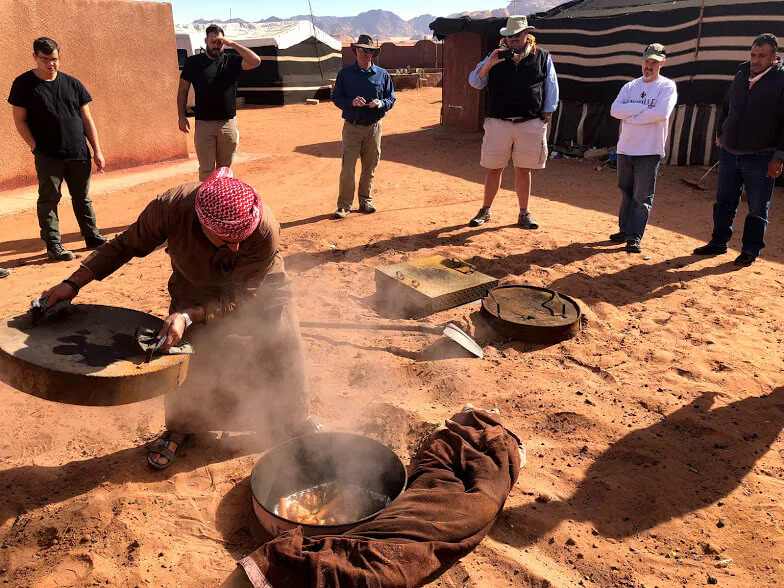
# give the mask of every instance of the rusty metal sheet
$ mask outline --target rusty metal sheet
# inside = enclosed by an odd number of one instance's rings
[[[456,307],[483,298],[487,292],[498,284],[498,279],[480,272],[473,266],[459,260],[436,255],[419,259],[412,262],[402,263],[376,269],[375,275],[377,298],[381,306],[396,313],[415,318],[423,317],[447,309]]]
[[[150,363],[145,363],[145,356],[134,338],[136,327],[159,329],[162,323],[161,319],[142,312],[117,307],[88,304],[74,304],[56,316],[44,320],[33,328],[31,314],[27,313],[0,322],[0,380],[21,391],[52,401],[78,405],[105,406],[125,404],[145,400],[172,391],[185,381],[189,359],[187,355],[156,356]]]

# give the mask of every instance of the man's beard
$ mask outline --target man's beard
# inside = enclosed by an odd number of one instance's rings
[[[209,56],[213,58],[217,58],[221,56],[223,52],[223,47],[216,49],[208,49],[207,52]]]

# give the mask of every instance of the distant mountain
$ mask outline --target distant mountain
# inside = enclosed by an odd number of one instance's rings
[[[407,21],[392,12],[377,9],[364,12],[352,17],[318,16],[314,17],[315,25],[324,31],[343,40],[350,38],[355,39],[361,34],[368,34],[379,40],[394,38],[406,38],[416,40],[431,37],[432,33],[428,25],[437,18],[430,14],[423,14]],[[519,0],[511,2],[507,7],[489,11],[466,12],[450,14],[451,18],[467,16],[473,18],[506,17],[510,14],[520,14],[527,15],[546,10],[563,3],[564,0]],[[211,20],[200,19],[193,21],[193,25],[222,24],[232,23],[241,28],[253,28],[254,23],[238,18],[227,20]],[[283,19],[275,16],[255,22],[279,22],[283,20],[311,20],[310,15],[297,15]]]
[[[432,34],[427,25],[436,18],[429,15],[423,15],[406,22],[394,13],[382,10],[370,10],[359,14],[353,17],[315,16],[314,21],[316,26],[331,35],[346,35],[356,38],[361,34],[367,34],[379,39],[384,39],[393,37],[420,38],[425,37],[429,38]],[[310,20],[310,15],[297,15],[285,20]],[[259,22],[270,22],[282,20],[276,17],[272,17]]]

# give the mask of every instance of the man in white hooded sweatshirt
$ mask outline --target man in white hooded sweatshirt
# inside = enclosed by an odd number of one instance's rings
[[[626,252],[640,254],[642,238],[651,212],[659,164],[665,153],[669,118],[677,102],[677,90],[675,82],[659,74],[666,60],[665,48],[660,44],[655,43],[648,46],[643,53],[642,76],[624,85],[611,108],[611,115],[621,120],[620,136],[617,147],[618,159],[618,183],[622,193],[619,215],[619,231],[609,237],[613,242],[626,242]]]

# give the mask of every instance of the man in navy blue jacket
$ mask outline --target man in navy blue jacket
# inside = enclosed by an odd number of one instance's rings
[[[362,34],[352,48],[357,58],[355,64],[344,67],[338,74],[332,95],[334,104],[343,111],[344,125],[342,135],[342,165],[336,218],[341,219],[346,217],[354,200],[356,162],[360,157],[362,169],[358,188],[359,211],[365,213],[375,213],[371,192],[375,169],[380,160],[381,151],[382,119],[393,106],[396,99],[391,78],[387,71],[372,63],[380,48],[372,43],[371,36]]]
[[[721,147],[719,163],[719,176],[716,201],[713,214],[713,232],[709,243],[694,250],[696,255],[716,255],[725,253],[733,232],[733,223],[745,187],[749,211],[745,220],[741,252],[734,264],[743,267],[751,265],[765,246],[764,238],[768,220],[769,209],[775,181],[782,173],[784,166],[784,67],[778,53],[778,40],[770,33],[757,36],[751,48],[750,61],[742,64],[730,87],[718,119],[717,145]]]

